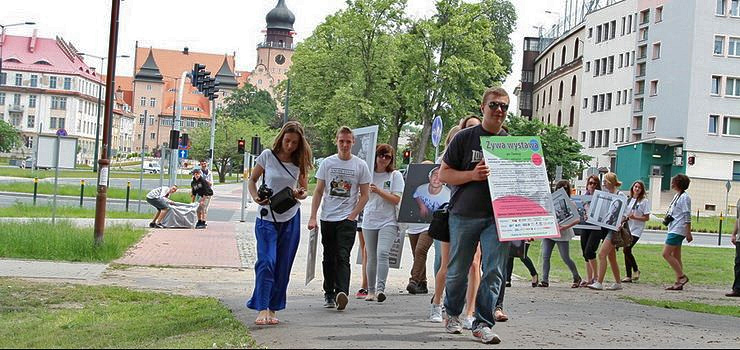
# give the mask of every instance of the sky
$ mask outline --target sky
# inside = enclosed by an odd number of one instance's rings
[[[133,56],[127,59],[119,59],[116,71],[117,75],[132,76],[134,47],[137,41],[140,47],[151,47],[180,50],[187,46],[191,51],[224,54],[236,54],[237,70],[251,71],[256,63],[256,45],[264,38],[265,15],[277,4],[275,0],[125,0],[121,4],[118,54]],[[3,3],[0,25],[30,21],[37,22],[34,26],[11,27],[6,30],[9,35],[31,35],[33,29],[37,29],[39,37],[52,38],[59,35],[72,44],[80,51],[100,56],[107,56],[111,6],[111,0],[84,0],[64,1],[42,0],[26,0]],[[557,21],[564,5],[564,0],[513,0],[518,16],[517,27],[511,37],[515,48],[512,71],[504,85],[509,92],[513,92],[520,79],[523,41],[524,36],[537,36],[537,26],[549,27]],[[286,0],[286,4],[296,16],[295,28],[298,42],[310,36],[314,28],[329,15],[347,6],[344,0]],[[434,0],[408,0],[409,15],[416,17],[427,17],[434,13]],[[91,58],[87,63],[99,69],[100,60]],[[512,106],[516,106],[516,99],[512,95]]]

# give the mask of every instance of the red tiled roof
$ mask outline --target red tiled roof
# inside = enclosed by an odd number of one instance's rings
[[[237,75],[236,80],[237,80],[239,84],[239,88],[242,88],[245,84],[249,83],[248,79],[251,74],[251,72],[243,71],[236,71],[235,74]]]
[[[4,35],[0,38],[0,44],[3,50],[3,68],[10,70],[30,71],[81,76],[98,82],[101,76],[93,71],[77,53],[76,48],[59,37],[52,39],[45,38]]]

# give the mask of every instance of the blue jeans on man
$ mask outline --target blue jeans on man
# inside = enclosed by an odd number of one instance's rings
[[[483,323],[491,328],[495,323],[493,310],[502,286],[505,281],[505,268],[508,255],[508,243],[499,241],[496,226],[493,217],[479,218],[466,217],[450,213],[449,221],[450,235],[450,258],[446,281],[445,308],[449,316],[458,316],[462,313],[465,303],[469,270],[479,242],[481,246],[482,256],[481,266],[483,271],[481,282],[477,295],[474,328]]]

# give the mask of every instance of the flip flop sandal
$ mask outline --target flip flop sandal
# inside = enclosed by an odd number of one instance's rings
[[[278,325],[280,323],[278,318],[276,317],[269,317],[267,321],[267,324],[270,325]]]
[[[268,318],[261,318],[256,320],[255,319],[255,324],[259,326],[264,326],[269,324]]]
[[[683,290],[683,285],[677,282],[677,283],[672,286],[666,288],[667,291],[679,291]]]

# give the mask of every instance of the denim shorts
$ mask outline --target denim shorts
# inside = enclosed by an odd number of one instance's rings
[[[153,206],[158,210],[162,210],[169,209],[169,205],[168,201],[164,198],[147,198],[146,200],[149,204]]]
[[[682,244],[686,237],[684,236],[673,233],[668,233],[665,242],[666,245],[675,246],[682,246]]]

